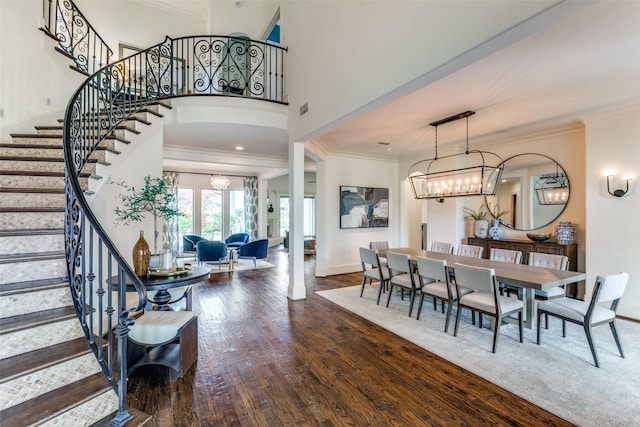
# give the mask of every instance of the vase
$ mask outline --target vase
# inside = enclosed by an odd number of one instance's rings
[[[500,221],[498,220],[494,220],[492,226],[489,230],[489,233],[490,237],[494,240],[499,240],[500,238],[501,231],[500,226]]]
[[[150,256],[150,251],[149,246],[144,237],[144,231],[141,230],[139,239],[135,244],[132,252],[133,264],[135,273],[139,276],[143,276],[147,274],[149,268]]]
[[[474,236],[478,238],[486,238],[488,234],[488,229],[489,221],[487,220],[476,220],[474,224]]]
[[[556,229],[557,243],[565,245],[567,244],[571,244],[575,242],[575,230],[573,226],[570,221],[560,221]]]
[[[168,226],[166,220],[163,229],[163,238],[162,247],[160,255],[160,270],[168,270],[174,267],[173,247],[172,243],[171,234]]]

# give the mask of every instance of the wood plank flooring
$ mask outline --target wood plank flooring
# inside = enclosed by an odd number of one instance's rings
[[[485,425],[518,426],[569,426],[573,425],[540,408],[317,296],[314,291],[359,284],[362,276],[358,273],[320,278],[314,277],[314,256],[305,256],[307,300],[291,301],[286,298],[288,283],[288,253],[271,248],[268,261],[276,264],[276,268],[213,274],[209,280],[198,285],[193,300],[199,323],[199,361],[183,378],[173,378],[168,368],[149,366],[138,369],[129,381],[128,402],[132,407],[154,415],[153,426],[474,426]]]

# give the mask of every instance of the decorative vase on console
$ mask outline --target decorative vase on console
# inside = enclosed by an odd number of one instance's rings
[[[474,235],[475,237],[484,239],[488,237],[489,221],[487,220],[475,220],[474,225]]]
[[[160,254],[160,270],[168,270],[174,267],[174,261],[172,240],[167,221],[164,222],[163,229],[163,235],[162,250]]]
[[[556,229],[557,243],[562,245],[571,244],[575,242],[575,230],[573,226],[570,221],[560,221]]]
[[[497,220],[493,220],[493,224],[491,228],[489,229],[489,233],[490,237],[494,240],[499,240],[500,238],[501,231],[500,226],[500,220],[495,219]]]
[[[139,276],[145,276],[148,272],[150,260],[150,251],[149,246],[144,237],[144,232],[142,229],[140,232],[140,236],[133,248],[132,255],[135,274]]]

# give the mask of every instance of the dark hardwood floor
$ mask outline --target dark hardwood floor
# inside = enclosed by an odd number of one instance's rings
[[[314,278],[314,256],[305,256],[307,300],[293,302],[287,299],[288,273],[287,252],[271,249],[269,260],[276,268],[213,274],[209,280],[198,285],[194,295],[194,310],[198,313],[199,331],[199,361],[182,379],[172,378],[168,368],[151,366],[139,368],[129,381],[128,405],[154,415],[154,426],[477,426],[482,425],[537,426],[567,426],[571,424],[524,400],[317,296],[314,291],[359,284],[362,276],[358,273],[320,278]]]

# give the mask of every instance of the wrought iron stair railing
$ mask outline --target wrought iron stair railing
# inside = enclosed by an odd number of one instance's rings
[[[58,39],[58,46],[65,54],[74,59],[77,71],[87,75],[94,73],[110,62],[113,51],[96,31],[72,0],[43,0],[43,13],[45,29],[53,36]]]
[[[119,408],[117,416],[111,421],[111,425],[122,426],[132,418],[126,407],[126,383],[127,371],[126,350],[129,328],[134,322],[131,314],[141,310],[146,305],[146,289],[96,218],[86,200],[78,178],[89,158],[102,142],[123,121],[150,104],[172,97],[190,95],[217,95],[250,97],[284,104],[284,57],[286,49],[257,41],[221,36],[197,36],[174,39],[167,38],[161,43],[104,67],[88,78],[70,100],[65,115],[63,135],[64,141],[66,207],[65,230],[65,242],[68,277],[76,311],[87,338],[106,376],[118,394]],[[129,293],[117,291],[127,289],[135,289]]]

